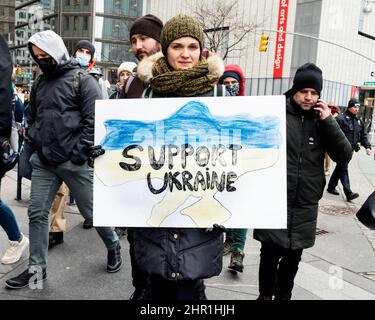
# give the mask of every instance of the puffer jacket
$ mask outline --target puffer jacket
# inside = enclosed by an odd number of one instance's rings
[[[81,165],[89,158],[89,148],[94,142],[94,136],[95,100],[101,99],[101,91],[97,81],[90,74],[84,74],[81,78],[78,92],[75,83],[80,66],[74,59],[70,59],[66,48],[61,38],[52,32],[45,31],[36,34],[29,39],[29,48],[33,44],[48,53],[59,64],[52,74],[42,76],[36,80],[31,92],[28,119],[29,128],[28,135],[30,142],[37,151],[40,158],[46,165],[56,165],[70,160],[77,165]]]
[[[12,123],[12,99],[11,82],[12,68],[13,70],[12,62],[7,43],[6,43],[4,38],[0,34],[0,76],[0,139],[2,140],[10,138]]]
[[[137,266],[147,274],[160,276],[165,279],[177,281],[184,280],[192,280],[208,278],[219,275],[222,269],[223,233],[218,229],[209,230],[201,228],[135,228],[133,232],[134,240],[134,253]],[[144,62],[150,66],[146,68],[143,60],[138,67],[138,73],[141,79],[151,78],[146,73],[152,71],[152,63],[149,61],[156,61],[155,56],[149,58],[149,60]],[[216,72],[223,72],[224,67],[221,59],[219,60],[214,59],[218,65],[214,68]],[[202,96],[212,96],[214,91],[210,90]],[[162,98],[175,97],[175,95],[166,95]],[[161,97],[153,93],[153,98]]]
[[[351,146],[332,115],[322,121],[316,116],[313,110],[306,112],[288,97],[286,106],[287,160],[287,229],[254,229],[254,236],[256,240],[268,242],[287,248],[293,249],[308,248],[314,246],[318,209],[318,203],[322,196],[325,184],[324,167],[324,156],[326,151],[333,161],[350,161],[352,153]]]

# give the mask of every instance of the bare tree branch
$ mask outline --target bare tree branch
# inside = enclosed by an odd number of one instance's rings
[[[224,60],[230,55],[235,52],[240,56],[246,45],[241,43],[249,33],[254,32],[259,25],[253,22],[247,23],[242,23],[237,14],[237,1],[231,0],[218,0],[213,3],[210,1],[201,1],[197,3],[193,10],[194,17],[202,24],[206,37],[206,48],[217,53],[221,54]]]

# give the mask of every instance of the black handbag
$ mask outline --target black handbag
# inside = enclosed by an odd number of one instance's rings
[[[375,230],[375,190],[367,199],[357,213],[356,216],[360,222],[370,229]]]
[[[20,151],[19,168],[19,172],[20,176],[25,178],[31,180],[32,167],[30,161],[31,154],[35,151],[25,140]]]

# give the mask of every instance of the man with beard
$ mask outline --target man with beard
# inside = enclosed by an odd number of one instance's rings
[[[131,50],[135,56],[139,61],[160,51],[160,35],[163,24],[161,20],[153,15],[149,14],[135,20],[131,28],[129,37],[131,42]],[[131,76],[124,85],[121,92],[120,98],[139,98],[142,94],[146,86],[137,76]]]

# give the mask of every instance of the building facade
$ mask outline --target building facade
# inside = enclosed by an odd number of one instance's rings
[[[117,73],[117,68],[123,61],[134,61],[134,57],[130,52],[129,29],[133,21],[143,13],[142,0],[109,0],[105,1],[101,0],[60,0],[61,8],[59,12],[60,34],[64,40],[70,53],[72,53],[75,43],[79,40],[84,39],[88,40],[94,44],[96,50],[95,55],[95,60],[97,65],[101,70],[105,79],[107,79],[112,83],[116,83]]]
[[[8,42],[10,46],[11,45],[12,45],[14,41],[14,36],[15,14],[15,0],[2,0],[0,3],[0,34],[2,34]]]
[[[27,48],[27,42],[31,35],[42,30],[53,30],[63,38],[70,54],[78,41],[83,39],[88,40],[94,44],[96,50],[94,58],[97,66],[103,74],[113,85],[117,79],[117,67],[124,61],[134,60],[134,56],[130,54],[129,27],[134,20],[143,13],[143,0],[39,0],[35,1],[23,0],[15,0],[15,41],[11,47],[13,54],[14,61],[21,66],[25,73],[35,73],[35,66],[32,67],[33,62]],[[33,80],[19,75],[19,82],[24,84]]]
[[[350,97],[357,96],[365,106],[373,107],[375,90],[375,1],[360,0],[237,0],[230,15],[237,21],[254,23],[256,28],[244,37],[243,41],[245,49],[239,54],[228,55],[225,62],[239,64],[243,69],[247,78],[246,93],[250,95],[269,95],[282,94],[290,87],[296,69],[305,62],[313,62],[323,69],[324,87],[322,94],[323,99],[331,101],[340,106],[346,106]],[[144,4],[144,14],[149,13],[155,14],[164,21],[179,13],[185,13],[193,16],[203,1],[195,0],[178,1],[168,0],[146,0]],[[267,52],[259,52],[259,45],[261,33],[269,36]],[[228,4],[232,1],[212,0],[209,5],[215,10],[215,3]],[[230,40],[232,24],[228,23],[224,28],[228,28]]]

